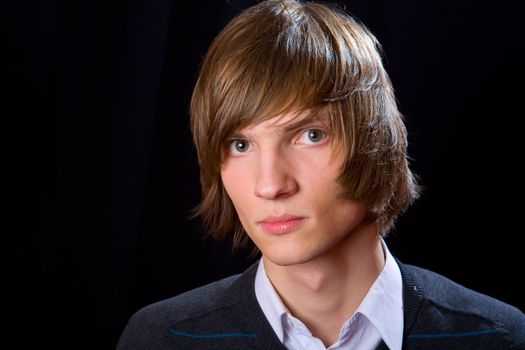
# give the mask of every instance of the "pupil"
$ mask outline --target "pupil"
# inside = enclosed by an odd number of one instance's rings
[[[236,141],[235,147],[237,151],[242,152],[244,152],[245,151],[247,146],[245,141]]]
[[[310,130],[308,134],[308,136],[310,140],[315,142],[320,140],[320,134],[319,130]]]

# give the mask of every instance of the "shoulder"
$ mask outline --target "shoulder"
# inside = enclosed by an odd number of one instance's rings
[[[240,275],[234,275],[192,290],[171,298],[154,303],[144,307],[135,313],[130,319],[121,336],[117,349],[136,349],[141,348],[141,344],[150,348],[154,344],[160,342],[166,330],[172,326],[185,321],[198,319],[222,310],[230,308],[238,302],[232,287],[239,279]]]
[[[439,274],[429,270],[409,265],[404,265],[415,275],[421,283],[423,288],[424,296],[426,300],[442,307],[461,312],[476,314],[483,317],[491,318],[506,319],[510,317],[521,321],[525,321],[524,314],[517,308],[489,296],[480,293],[465,287]]]
[[[187,318],[194,318],[218,308],[226,307],[231,303],[236,301],[233,299],[224,300],[224,294],[241,275],[235,275],[211,283],[206,285],[189,291],[174,297],[154,303],[143,308],[136,313],[133,317],[138,318],[151,318],[152,314],[156,319],[161,321],[168,320],[171,322],[176,322],[181,321]]]
[[[465,331],[481,332],[491,330],[500,333],[507,348],[520,349],[525,348],[525,314],[517,308],[489,296],[477,292],[467,288],[437,273],[421,268],[410,265],[399,264],[405,275],[410,274],[416,284],[408,288],[420,288],[422,301],[418,317],[423,319],[427,322],[443,323],[444,328],[453,328]]]

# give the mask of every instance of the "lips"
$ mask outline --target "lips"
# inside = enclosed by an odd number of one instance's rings
[[[288,233],[294,231],[302,225],[306,219],[305,217],[296,216],[285,214],[286,215],[275,216],[269,217],[257,223],[266,233],[277,235]]]

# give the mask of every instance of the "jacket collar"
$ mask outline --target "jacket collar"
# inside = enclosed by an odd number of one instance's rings
[[[407,336],[414,324],[422,304],[423,296],[423,289],[421,281],[417,277],[411,270],[409,265],[405,265],[397,259],[396,260],[401,271],[403,282],[403,296],[404,318],[404,326],[403,343],[406,344]]]

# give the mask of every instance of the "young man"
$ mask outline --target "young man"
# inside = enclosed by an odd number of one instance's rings
[[[392,257],[383,239],[392,227],[395,219],[418,195],[418,186],[408,166],[406,131],[396,104],[391,84],[381,62],[377,41],[365,27],[339,10],[320,4],[284,0],[263,2],[243,12],[226,27],[213,42],[205,59],[194,92],[191,106],[192,128],[200,162],[203,199],[198,211],[213,235],[220,239],[232,235],[235,246],[240,246],[251,240],[262,254],[261,260],[245,272],[144,308],[132,317],[119,342],[118,349],[505,349],[525,349],[525,315],[518,309],[460,286],[432,272],[403,264]]]

